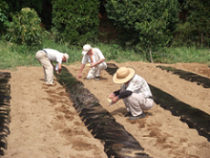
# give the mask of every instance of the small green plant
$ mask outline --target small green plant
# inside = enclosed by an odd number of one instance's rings
[[[41,21],[38,15],[34,9],[27,8],[23,8],[20,12],[12,16],[12,22],[10,22],[7,24],[8,30],[7,28],[8,34],[7,32],[6,37],[10,42],[19,43],[17,44],[36,45],[41,45],[42,43],[42,39],[47,33],[40,25]]]

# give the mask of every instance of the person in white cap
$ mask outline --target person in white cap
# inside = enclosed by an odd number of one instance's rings
[[[143,110],[148,110],[153,107],[153,103],[154,103],[152,94],[148,84],[147,83],[144,78],[136,74],[135,73],[135,69],[134,69],[130,67],[120,67],[116,72],[113,77],[113,81],[114,83],[123,84],[123,86],[117,91],[116,91],[109,95],[109,98],[112,99],[112,104],[117,102],[119,99],[123,99],[123,101],[126,107],[127,111],[127,112],[124,117],[130,116],[129,119],[132,120],[143,118],[145,117],[145,114]]]
[[[62,66],[62,62],[66,62],[67,63],[69,56],[67,53],[62,53],[56,50],[48,48],[44,48],[46,49],[39,50],[36,54],[36,58],[42,65],[44,69],[45,79],[46,84],[53,85],[53,68],[59,75],[61,72]],[[53,61],[57,62],[56,66],[53,65]]]
[[[87,62],[90,62],[91,64],[90,68],[91,68],[86,78],[89,79],[94,79],[99,80],[99,78],[101,71],[107,68],[107,65],[105,61],[105,57],[104,56],[100,50],[101,49],[95,48],[93,48],[89,45],[87,44],[83,46],[83,50],[82,55],[83,53],[82,63],[78,77],[79,78],[83,77],[82,76],[82,72]]]

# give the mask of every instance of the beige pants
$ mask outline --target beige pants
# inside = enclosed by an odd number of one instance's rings
[[[141,114],[142,114],[143,110],[150,110],[148,109],[152,108],[154,102],[153,99],[147,98],[146,99],[143,95],[135,93],[131,93],[133,94],[128,97],[123,99],[123,101],[125,105],[128,112],[131,112],[132,116],[137,116]],[[120,93],[121,92],[125,91],[126,90],[121,88],[121,89]]]
[[[90,69],[90,70],[87,76],[87,79],[92,79],[96,77],[100,76],[101,71],[107,68],[107,65],[104,63],[100,63],[100,64]]]
[[[36,58],[42,65],[44,70],[45,78],[45,82],[48,84],[53,84],[53,67],[50,61],[47,56],[47,54],[43,51],[41,50],[36,53]]]

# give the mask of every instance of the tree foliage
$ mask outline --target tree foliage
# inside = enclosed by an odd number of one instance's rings
[[[210,1],[208,0],[186,0],[182,2],[182,10],[185,10],[186,12],[185,20],[182,24],[181,22],[177,28],[177,34],[176,34],[178,39],[175,39],[178,41],[179,38],[179,43],[181,43],[183,45],[185,43],[188,45],[195,45],[200,46],[198,45],[206,46],[210,46]]]
[[[8,4],[4,1],[0,1],[0,35],[3,35],[6,30],[6,25],[4,24],[8,22],[8,16],[7,15],[9,8]]]
[[[113,20],[114,23],[120,28],[123,35],[125,37],[123,43],[130,43],[134,44],[138,47],[143,47],[149,50],[153,49],[159,46],[166,46],[172,37],[172,34],[174,30],[174,26],[178,21],[178,4],[179,4],[177,0],[155,0],[157,1],[149,0],[112,0],[108,1],[106,6],[109,18]]]
[[[9,41],[21,44],[34,45],[40,45],[42,44],[42,40],[43,36],[47,33],[41,28],[40,23],[41,21],[38,15],[34,9],[27,8],[23,8],[20,12],[13,15],[12,20],[12,21],[7,24],[8,30],[8,34],[7,32],[6,37]]]
[[[135,46],[135,48],[139,53],[142,48],[148,50],[156,51],[157,48],[171,45],[176,46],[181,46],[185,45],[210,46],[210,0],[129,0],[67,0],[0,0],[0,36],[7,32],[5,26],[9,27],[10,40],[13,38],[21,41],[19,37],[12,36],[11,31],[14,30],[24,31],[22,24],[16,23],[15,25],[15,16],[21,15],[21,9],[27,7],[34,9],[39,15],[38,19],[41,19],[44,24],[43,26],[49,30],[53,27],[52,31],[55,33],[57,40],[68,42],[72,44],[81,45],[90,41],[97,40],[98,34],[99,19],[98,16],[100,3],[105,5],[106,12],[108,13],[108,17],[116,26],[120,36],[119,37],[120,41],[125,45]],[[33,32],[33,29],[27,28],[28,31]],[[182,14],[178,21],[178,15]],[[9,22],[11,22],[9,25],[4,25]],[[19,24],[21,27],[17,27]]]
[[[42,4],[44,0],[1,0],[7,2],[7,5],[8,3],[10,9],[9,12],[9,13],[20,12],[22,8],[27,8],[25,7],[34,8],[32,9],[36,10],[37,13],[40,14],[42,10]]]
[[[22,8],[31,8],[35,10],[43,22],[43,18],[45,20],[47,17],[45,16],[48,16],[50,18],[52,18],[48,15],[51,15],[52,10],[46,9],[45,5],[43,4],[49,4],[49,2],[47,2],[52,0],[1,0],[0,4],[0,8],[1,8],[1,4],[2,2],[7,4],[8,8],[5,13],[5,15],[7,15],[8,20],[11,21],[12,21],[12,17],[15,13],[20,12]],[[50,20],[52,19],[48,19]]]
[[[57,39],[60,40],[71,43],[72,44],[81,44],[81,45],[89,41],[96,39],[98,34],[99,19],[98,16],[99,1],[97,0],[79,0],[75,1],[71,0],[68,1],[64,0],[57,0],[52,2],[53,8],[53,18],[52,23],[54,24],[54,28],[53,30],[56,34]]]

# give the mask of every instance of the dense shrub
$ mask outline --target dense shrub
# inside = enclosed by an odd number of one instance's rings
[[[7,13],[9,9],[9,7],[7,3],[3,1],[0,1],[0,36],[4,34],[5,34],[6,28],[5,22],[6,24],[8,22],[8,18]]]
[[[162,46],[166,46],[172,37],[173,32],[177,22],[178,22],[178,7],[179,5],[178,0],[155,0],[157,1],[149,0],[112,0],[107,2],[106,7],[108,13],[108,17],[113,20],[114,24],[120,28],[122,37],[122,42],[125,44],[135,45],[138,52],[142,47],[145,49],[150,50],[150,52],[158,47]]]
[[[185,12],[184,16],[184,20],[182,24],[181,22],[176,29],[176,37],[174,40],[174,44],[179,45],[184,45],[189,46],[196,45],[197,47],[202,46],[210,46],[210,1],[208,0],[184,0],[182,3],[182,12]]]
[[[123,0],[112,0],[107,2],[106,7],[108,13],[108,17],[113,20],[113,22],[121,29],[121,33],[124,37],[124,43],[131,41],[138,43],[144,41],[143,44],[147,41],[151,41],[150,39],[154,37],[153,42],[158,40],[159,42],[166,41],[170,38],[171,34],[174,30],[175,25],[178,21],[178,0],[159,0],[155,1],[151,0],[129,0],[131,1]],[[169,36],[164,38],[163,36]]]
[[[7,15],[10,21],[12,20],[12,15],[16,12],[20,12],[22,8],[31,8],[35,10],[41,19],[42,21],[43,26],[48,29],[50,28],[52,18],[51,13],[52,13],[51,2],[53,0],[1,0],[2,2],[6,2],[8,4],[9,8],[6,15]],[[1,5],[0,7],[1,9]]]
[[[27,7],[35,9],[38,14],[40,14],[42,10],[42,3],[47,0],[0,0],[3,1],[7,2],[7,3],[9,7],[9,13],[20,12],[22,8],[27,8]]]
[[[34,45],[41,45],[42,43],[42,39],[46,33],[41,27],[40,25],[41,21],[39,17],[34,9],[27,8],[23,8],[20,12],[21,13],[14,14],[12,18],[12,22],[11,22],[7,24],[8,30],[8,34],[7,32],[6,37],[9,41],[21,44]]]
[[[83,44],[96,39],[98,34],[99,18],[98,19],[99,5],[99,1],[97,0],[79,0],[75,1],[71,0],[68,1],[64,0],[57,0],[52,3],[53,8],[53,12],[52,14],[53,18],[52,22],[54,25],[53,31],[56,35],[58,41],[59,40],[64,41],[72,44],[76,44],[83,45]]]

